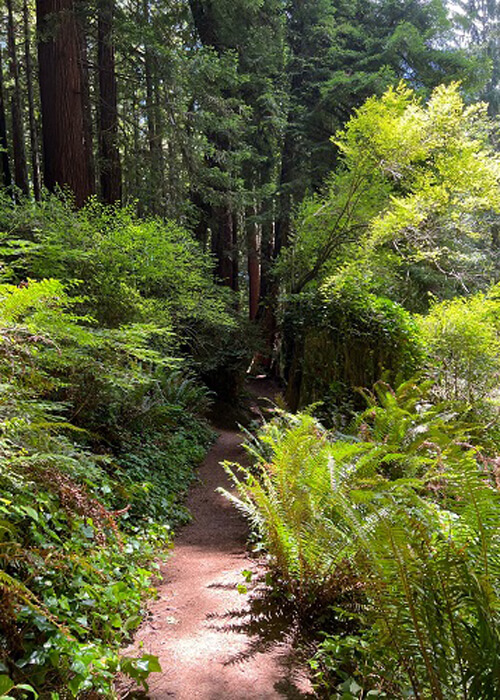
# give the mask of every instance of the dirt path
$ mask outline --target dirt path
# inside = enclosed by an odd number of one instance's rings
[[[177,700],[238,700],[312,697],[310,685],[304,671],[300,667],[289,639],[286,623],[265,609],[258,610],[258,587],[242,596],[236,586],[245,582],[240,572],[247,570],[257,571],[259,565],[248,557],[245,545],[247,533],[246,524],[231,504],[214,490],[219,486],[229,487],[229,481],[219,462],[225,460],[242,462],[247,457],[240,446],[241,434],[224,429],[200,469],[199,482],[192,491],[187,503],[194,520],[176,537],[174,554],[163,567],[164,580],[159,589],[159,598],[150,606],[150,615],[138,632],[133,651],[151,653],[159,657],[163,673],[151,675],[149,695],[128,694],[128,698],[147,697],[153,700],[173,698]]]

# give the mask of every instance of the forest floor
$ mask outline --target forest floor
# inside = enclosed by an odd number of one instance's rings
[[[122,689],[120,696],[129,700],[136,698],[191,700],[261,700],[280,698],[297,699],[314,697],[303,659],[295,644],[294,624],[275,607],[263,582],[264,567],[261,561],[251,556],[246,547],[248,531],[246,523],[231,503],[215,490],[221,486],[232,491],[229,479],[220,463],[224,461],[246,463],[248,458],[241,446],[242,436],[237,430],[225,428],[219,431],[219,438],[198,471],[198,481],[186,501],[193,520],[176,536],[174,553],[162,567],[163,580],[158,588],[158,598],[150,605],[147,617],[137,633],[133,647],[126,650],[129,655],[148,653],[158,656],[163,672],[150,675],[148,693]],[[252,380],[251,392],[255,395],[272,396],[273,387],[268,381]],[[247,584],[242,571],[252,571],[252,581]],[[247,587],[249,592],[241,594],[238,585]]]

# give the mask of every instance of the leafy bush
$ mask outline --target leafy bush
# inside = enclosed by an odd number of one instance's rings
[[[140,661],[120,656],[119,647],[139,624],[144,597],[152,594],[153,558],[169,546],[172,525],[186,516],[177,501],[192,477],[192,466],[201,459],[212,434],[194,413],[208,397],[191,379],[180,380],[180,360],[151,348],[160,331],[155,327],[137,324],[112,330],[96,327],[90,318],[77,315],[82,299],[68,295],[63,285],[57,280],[29,281],[20,287],[0,284],[0,592],[0,672],[7,688],[18,682],[45,691],[62,687],[73,695],[91,689],[110,694],[114,676],[118,669],[144,682],[149,672],[158,669],[158,660],[145,654]]]
[[[433,305],[429,313],[420,319],[419,323],[428,355],[428,370],[435,382],[435,392],[442,398],[459,401],[464,401],[472,404],[489,396],[498,384],[500,369],[500,307],[498,295],[498,287],[494,287],[488,295],[480,294],[465,298],[458,298]]]
[[[0,194],[0,230],[3,239],[4,273],[7,280],[19,282],[29,277],[36,279],[52,277],[71,285],[67,292],[81,296],[81,313],[90,315],[104,328],[136,327],[141,325],[162,331],[156,338],[151,337],[152,347],[164,353],[163,341],[168,337],[168,350],[175,346],[177,352],[196,357],[194,367],[202,373],[223,367],[231,360],[245,366],[248,349],[242,354],[233,352],[230,336],[241,337],[230,291],[213,283],[213,261],[187,230],[175,223],[153,218],[139,220],[130,209],[105,206],[91,200],[83,209],[75,211],[72,201],[50,196],[40,203],[26,202],[14,208],[9,200]]]
[[[226,466],[240,494],[232,499],[254,523],[269,554],[275,585],[295,602],[298,616],[310,624],[314,618],[326,634],[312,665],[331,697],[444,698],[496,698],[500,692],[498,667],[500,608],[500,497],[496,485],[495,462],[473,446],[473,435],[445,405],[434,407],[428,403],[427,389],[405,384],[395,393],[381,384],[368,409],[358,417],[356,434],[351,437],[328,433],[310,415],[280,416],[264,428],[256,447],[251,448],[258,460],[254,468]]]
[[[391,382],[410,377],[419,366],[422,356],[422,349],[417,326],[409,313],[399,305],[384,297],[373,295],[354,280],[332,278],[317,291],[292,296],[287,302],[284,315],[284,349],[288,386],[287,401],[292,408],[303,407],[316,401],[337,402],[353,399],[354,390],[359,387],[371,386],[384,375]]]

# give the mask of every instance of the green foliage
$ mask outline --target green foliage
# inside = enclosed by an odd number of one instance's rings
[[[28,281],[19,286],[0,284],[0,494],[0,591],[0,661],[11,686],[28,683],[39,691],[62,687],[74,696],[91,689],[110,695],[115,674],[120,670],[145,683],[148,673],[159,669],[155,657],[122,658],[119,649],[140,622],[144,598],[153,594],[151,560],[169,547],[172,525],[187,516],[177,500],[192,479],[192,466],[202,458],[212,434],[195,414],[207,404],[208,396],[190,377],[180,373],[181,360],[158,352],[173,343],[154,325],[136,324],[114,329],[96,328],[93,320],[76,312],[87,301],[68,293],[61,282],[52,280]]]
[[[193,421],[193,417],[181,403],[174,407],[177,414],[166,419],[176,427],[174,431],[166,431],[162,434],[154,433],[147,435],[134,436],[123,447],[123,451],[119,457],[119,463],[123,473],[123,479],[133,497],[129,517],[133,522],[151,518],[156,522],[165,523],[186,523],[189,519],[189,513],[182,503],[182,499],[194,477],[193,466],[202,460],[213,435],[210,429],[202,423]]]
[[[332,177],[324,194],[307,201],[299,211],[296,234],[291,249],[284,253],[280,266],[282,276],[291,275],[291,291],[299,291],[309,284],[338,273],[345,262],[350,268],[361,266],[375,288],[381,284],[390,296],[402,301],[411,308],[424,308],[429,290],[439,297],[448,296],[460,290],[487,287],[496,274],[492,261],[492,228],[500,211],[500,161],[492,145],[493,125],[488,121],[485,104],[466,105],[456,84],[436,88],[426,105],[402,83],[397,89],[390,88],[381,98],[372,97],[358,110],[334,141],[342,156],[342,166]]]
[[[496,538],[500,521],[500,500],[491,461],[474,446],[473,434],[446,405],[431,407],[427,397],[428,388],[405,384],[395,393],[380,384],[367,410],[359,416],[356,433],[350,437],[328,433],[308,415],[279,416],[260,433],[256,466],[251,469],[227,465],[240,496],[231,498],[250,519],[265,543],[276,586],[296,605],[297,614],[310,623],[313,615],[326,634],[312,665],[331,697],[495,698],[500,691],[498,683],[500,549]]]
[[[308,194],[320,188],[328,174],[338,165],[338,154],[328,141],[329,136],[344,125],[356,108],[373,95],[380,95],[391,85],[397,84],[400,79],[405,79],[418,91],[425,94],[444,81],[462,80],[469,89],[486,78],[480,64],[448,42],[449,26],[445,4],[439,0],[424,3],[401,0],[397,2],[368,2],[364,0],[291,0],[287,3],[289,58],[288,62],[290,114],[289,133],[293,151],[285,184],[297,204]]]
[[[372,385],[384,375],[391,382],[412,376],[421,363],[423,349],[416,323],[405,309],[388,298],[371,294],[363,280],[348,278],[343,280],[339,277],[327,281],[319,290],[292,295],[286,304],[283,324],[288,377],[288,400],[292,407],[303,407],[316,401],[333,402],[352,401],[354,389]]]
[[[92,200],[81,210],[75,211],[71,199],[49,196],[40,203],[26,202],[14,208],[5,195],[0,200],[0,230],[3,234],[4,275],[7,281],[51,277],[64,281],[68,295],[79,297],[78,315],[90,315],[100,327],[104,346],[112,344],[119,333],[127,336],[131,346],[144,346],[137,360],[147,361],[149,350],[161,355],[191,355],[193,368],[200,374],[215,375],[230,365],[239,372],[248,365],[248,344],[239,342],[245,336],[233,306],[234,301],[229,290],[214,283],[212,257],[205,253],[187,230],[176,224],[158,219],[138,219],[130,210],[103,206]],[[113,361],[102,355],[82,378],[82,384],[91,385],[103,376],[102,367]],[[98,390],[85,395],[96,397]]]
[[[490,397],[497,387],[500,368],[499,307],[498,287],[494,287],[487,295],[479,294],[465,298],[458,298],[433,305],[429,313],[420,319],[420,326],[428,356],[428,371],[435,383],[434,392],[442,398],[466,402],[471,406]]]
[[[498,115],[500,110],[500,95],[499,91],[500,69],[500,38],[498,30],[498,14],[500,9],[497,0],[491,0],[484,5],[476,0],[459,0],[450,7],[458,41],[465,45],[469,55],[479,58],[484,64],[487,75],[487,80],[480,92],[480,97],[489,104],[489,111],[492,116]]]
[[[227,312],[228,299],[224,290],[215,286],[211,279],[212,262],[185,229],[173,223],[155,219],[138,219],[130,209],[106,207],[92,200],[80,211],[75,211],[71,201],[52,196],[40,203],[27,203],[14,209],[6,205],[0,211],[0,230],[4,232],[4,252],[12,260],[11,265],[19,276],[27,273],[34,278],[51,277],[67,281],[78,280],[84,284],[86,309],[103,325],[113,327],[136,322],[157,322],[160,327],[172,327],[185,336],[197,322],[229,326],[233,323]]]

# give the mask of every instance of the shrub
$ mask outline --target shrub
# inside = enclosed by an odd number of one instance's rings
[[[286,302],[283,326],[288,385],[287,401],[293,410],[317,401],[338,402],[352,399],[356,388],[371,386],[383,376],[392,382],[410,377],[421,363],[422,351],[417,326],[410,314],[399,305],[386,298],[371,294],[353,280],[332,279],[318,291],[296,295]]]
[[[498,299],[498,291],[495,286],[489,295],[479,294],[465,298],[458,298],[433,305],[426,316],[420,317],[419,324],[426,348],[428,359],[428,372],[435,382],[435,392],[441,398],[465,402],[472,404],[488,397],[498,384],[500,369],[500,347],[499,328],[500,305]]]
[[[276,587],[295,603],[298,616],[309,623],[313,616],[326,635],[313,664],[331,697],[495,698],[500,692],[498,669],[500,606],[500,549],[497,535],[500,524],[500,500],[493,467],[495,463],[473,447],[471,434],[447,406],[433,407],[428,403],[427,389],[405,384],[395,393],[381,384],[367,411],[359,416],[356,435],[340,437],[325,430],[308,415],[277,419],[263,429],[257,450],[257,465],[250,469],[226,466],[240,494],[232,499],[252,521],[267,549]]]
[[[73,285],[71,293],[82,294],[81,313],[93,316],[101,327],[116,328],[133,324],[150,324],[176,333],[169,339],[187,354],[196,354],[198,366],[212,365],[222,337],[238,326],[232,306],[231,291],[213,282],[213,261],[188,231],[175,223],[154,218],[138,219],[131,209],[105,206],[91,200],[83,209],[75,211],[72,201],[49,195],[42,203],[25,202],[14,208],[0,197],[0,230],[3,234],[4,274],[11,280],[18,282],[29,277],[36,279],[52,277]]]

